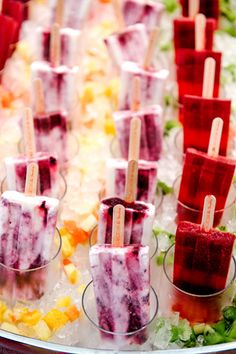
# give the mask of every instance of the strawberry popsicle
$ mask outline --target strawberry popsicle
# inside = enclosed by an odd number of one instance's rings
[[[112,228],[112,222],[113,208],[118,204],[122,204],[125,208],[125,226],[124,243],[125,245],[134,244],[141,244],[148,245],[150,238],[152,234],[152,229],[155,213],[155,207],[151,204],[138,201],[131,203],[126,202],[122,199],[118,198],[108,198],[102,200],[100,205],[99,214],[98,237],[98,244],[111,244]]]
[[[213,18],[217,20],[219,19],[220,9],[219,4],[219,0],[200,0],[199,3],[199,12],[203,14],[208,18]],[[180,3],[182,7],[182,12],[183,16],[188,16],[189,12],[189,0],[180,0]],[[193,0],[195,1],[197,0]]]
[[[4,15],[0,13],[0,71],[4,68],[7,58],[11,55],[11,51],[10,47],[13,42],[14,44],[14,40],[17,32],[17,22],[12,19],[11,17]]]
[[[59,187],[58,182],[59,176],[59,172],[57,160],[58,159],[47,153],[38,152],[40,153],[36,153],[34,157],[30,158],[24,156],[12,157],[7,157],[4,162],[5,162],[6,173],[7,183],[8,190],[23,192],[25,187],[26,175],[27,167],[29,163],[33,162],[37,163],[39,171],[38,178],[38,194],[50,197],[58,195]]]
[[[133,117],[137,117],[141,119],[142,128],[141,133],[140,149],[139,158],[142,160],[152,161],[156,161],[160,159],[162,150],[163,133],[162,122],[162,110],[161,106],[156,105],[136,112],[131,111],[131,110],[115,112],[114,117],[118,139],[122,158],[127,159],[128,157],[129,144],[130,122]]]
[[[22,23],[24,19],[24,5],[21,3],[17,1],[13,0],[3,0],[2,3],[2,13],[10,17],[15,21],[16,25],[15,34],[13,39],[13,43],[15,43],[19,40],[19,36]]]
[[[168,70],[163,69],[161,70],[155,70],[151,68],[146,69],[132,62],[126,62],[122,65],[121,78],[121,85],[119,103],[119,110],[129,110],[132,105],[132,96],[130,88],[130,83],[133,81],[134,77],[139,77],[141,82],[141,108],[147,108],[148,106],[159,105],[163,105],[163,98],[164,94],[165,82],[169,74]]]
[[[153,203],[155,198],[155,194],[157,182],[157,163],[153,161],[138,160],[138,171],[137,194],[137,201],[141,201],[149,203]],[[106,187],[106,196],[109,197],[115,196],[121,198],[122,198],[125,192],[125,183],[128,164],[127,160],[117,159],[110,159],[107,161],[107,165],[106,172],[107,170]]]
[[[116,68],[121,69],[122,65],[125,61],[129,61],[141,64],[146,52],[148,44],[148,37],[146,29],[143,24],[139,23],[128,27],[119,32],[115,33],[111,35],[105,39],[105,43],[110,55],[113,62]]]
[[[60,65],[64,65],[70,67],[72,67],[78,64],[79,49],[79,45],[80,31],[69,28],[60,28],[61,56],[61,60]],[[49,30],[48,30],[41,27],[37,29],[37,37],[38,43],[37,50],[38,48],[37,59],[40,61],[50,61],[50,40],[51,34]]]
[[[124,18],[124,21],[127,26],[132,25],[138,23],[143,23],[146,27],[149,33],[156,26],[160,25],[160,21],[164,10],[164,5],[158,2],[148,1],[143,2],[139,0],[125,0],[123,3],[122,10]]]

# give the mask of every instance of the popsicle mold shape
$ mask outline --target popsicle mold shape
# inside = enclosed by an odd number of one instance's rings
[[[199,13],[205,14],[204,15],[208,18],[213,18],[217,20],[218,20],[220,11],[219,4],[219,0],[200,0],[200,4]],[[189,6],[188,8],[189,2],[189,0],[180,0],[180,3],[182,7],[182,15],[188,17],[189,11]]]

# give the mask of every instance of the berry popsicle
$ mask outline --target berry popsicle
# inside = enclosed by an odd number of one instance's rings
[[[223,121],[219,118],[215,118],[212,124],[212,130],[208,149],[208,153],[201,152],[194,149],[187,149],[183,170],[178,199],[179,202],[177,211],[178,215],[178,221],[189,221],[197,223],[200,223],[203,207],[204,199],[207,194],[213,194],[216,198],[216,210],[222,212],[218,212],[214,220],[215,226],[219,224],[221,219],[233,177],[235,168],[235,161],[226,158],[222,156],[218,156],[220,144],[220,140],[223,126]]]
[[[220,155],[226,156],[229,136],[230,115],[231,107],[231,101],[226,99],[213,98],[213,93],[215,70],[215,61],[211,58],[207,58],[205,62],[204,72],[203,89],[202,97],[186,95],[183,99],[183,125],[184,147],[184,152],[191,147],[203,152],[207,152],[210,135],[210,132],[213,119],[218,115],[222,118],[224,123],[223,128],[220,147]]]
[[[201,225],[185,221],[180,222],[177,227],[175,248],[173,280],[174,285],[180,289],[191,294],[204,295],[214,294],[225,289],[229,270],[235,237],[232,233],[222,232],[212,228],[214,215],[215,204],[216,200],[214,196],[210,195],[205,197],[203,217]],[[223,301],[223,294],[219,297],[215,296],[210,299],[192,296],[186,296],[184,293],[180,299],[180,292],[175,291],[173,304],[171,310],[180,312],[180,316],[187,319],[191,322],[216,322],[220,318],[222,305],[220,301]],[[183,305],[183,297],[185,301]]]
[[[139,0],[125,0],[123,3],[122,10],[124,18],[125,24],[128,26],[138,23],[143,23],[146,27],[149,33],[157,26],[159,26],[162,15],[164,11],[164,5],[158,2],[149,1],[145,1],[145,3]]]
[[[76,66],[78,63],[79,49],[79,45],[80,31],[69,28],[60,28],[60,42],[61,50],[60,61],[60,65],[64,65],[70,67]],[[49,30],[39,27],[37,30],[37,38],[38,44],[37,49],[38,51],[37,56],[37,60],[41,61],[45,61],[50,62],[50,49],[51,33]]]
[[[197,1],[195,2],[199,4],[199,8],[197,12],[199,12],[203,14],[208,18],[213,18],[217,20],[218,22],[220,11],[219,4],[219,0],[204,0],[196,1],[198,0],[194,0],[192,2]],[[189,12],[189,0],[180,0],[180,3],[182,7],[182,12],[183,16],[188,16]]]
[[[19,36],[22,23],[24,19],[24,5],[21,3],[17,1],[13,0],[3,0],[2,3],[2,13],[10,17],[15,21],[16,25],[15,34],[14,33],[13,43],[15,43],[19,40]]]
[[[51,63],[41,62],[34,62],[31,66],[31,71],[32,83],[37,78],[42,79],[45,102],[45,106],[46,112],[60,111],[64,111],[68,112],[68,126],[72,126],[72,114],[77,102],[77,91],[78,67],[69,68],[63,65],[59,65],[60,61],[60,44],[59,27],[56,23],[52,28],[51,43],[50,55]]]
[[[39,79],[35,79],[34,83],[35,95],[35,105],[34,126],[36,146],[37,150],[51,153],[57,156],[59,162],[63,165],[68,159],[68,137],[67,120],[67,116],[66,112],[55,111],[49,113],[45,113],[45,102],[44,98],[42,81]]]
[[[149,246],[133,245],[124,246],[124,223],[125,211],[123,205],[116,205],[113,210],[112,245],[96,245],[91,247],[89,255],[98,315],[98,321],[101,328],[118,335],[107,334],[101,331],[102,336],[109,339],[120,343],[124,341],[130,344],[135,343],[141,344],[146,341],[147,337],[146,329],[144,329],[136,334],[125,336],[125,334],[139,330],[148,323],[150,315],[150,276],[149,253]],[[110,274],[107,273],[110,268]],[[112,280],[110,275],[112,273]]]
[[[2,14],[1,11],[1,2],[0,4],[0,69],[1,71],[4,67],[7,59],[10,55],[11,53],[10,47],[13,42],[14,44],[14,40],[17,32],[17,22],[15,21],[10,17]]]
[[[23,125],[24,129],[24,138],[25,156],[11,157],[6,158],[5,161],[6,172],[8,189],[13,190],[20,192],[24,192],[26,177],[26,172],[28,164],[32,162],[37,163],[39,171],[38,192],[39,194],[49,196],[54,196],[58,194],[59,187],[58,182],[59,178],[58,173],[59,173],[57,159],[48,153],[40,152],[36,153],[35,144],[34,133],[33,120],[32,113],[30,109],[26,109],[24,117]]]

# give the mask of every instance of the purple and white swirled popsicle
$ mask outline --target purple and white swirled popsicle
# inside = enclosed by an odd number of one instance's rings
[[[111,35],[105,39],[105,43],[112,60],[115,66],[120,70],[122,65],[125,61],[129,61],[137,63],[142,64],[143,59],[145,56],[148,45],[148,35],[145,26],[140,23],[128,27],[119,32],[115,33]]]
[[[132,93],[130,89],[130,84],[134,79],[136,77],[140,78],[141,85],[141,89],[140,102],[141,108],[144,108],[155,105],[159,105],[162,106],[163,102],[165,83],[169,73],[167,69],[156,70],[151,68],[145,69],[141,66],[133,62],[127,61],[123,63],[121,73],[121,85],[119,101],[119,110],[127,110],[131,109],[132,105]],[[144,56],[143,54],[142,59],[143,61]]]
[[[40,196],[31,196],[15,191],[5,191],[0,198],[0,212],[1,216],[0,225],[0,255],[1,263],[16,269],[25,270],[43,266],[50,260],[52,244],[56,225],[59,202],[57,199]]]
[[[116,247],[112,245],[96,245],[90,248],[90,262],[97,308],[98,321],[100,326],[107,331],[125,334],[139,330],[149,322],[150,312],[150,279],[149,246],[131,245],[123,247]],[[145,329],[136,334],[129,336],[123,336],[123,340],[128,341],[129,344],[135,343],[142,344],[148,337]],[[120,343],[122,339],[121,335],[112,336],[101,332],[103,336]]]
[[[60,28],[60,49],[61,47],[60,56],[60,65],[65,65],[69,67],[72,67],[79,64],[78,63],[79,49],[79,45],[80,31],[69,28]],[[47,29],[40,27],[37,30],[37,59],[40,61],[45,61],[50,62],[50,52],[51,32]]]
[[[25,156],[11,157],[7,157],[4,162],[5,162],[6,174],[7,186],[8,190],[16,191],[20,192],[24,192],[25,187],[26,179],[27,166],[32,162],[37,162],[39,170],[38,179],[38,194],[50,197],[58,195],[59,187],[58,180],[59,182],[59,176],[58,163],[56,158],[51,155],[47,153],[37,152],[34,157],[30,158]]]
[[[157,181],[157,162],[152,161],[138,160],[138,172],[137,191],[137,195],[136,200],[145,202],[149,203],[153,203],[155,197],[155,193]],[[107,174],[106,183],[106,196],[109,197],[115,196],[121,198],[125,195],[125,186],[126,176],[128,165],[128,161],[121,159],[108,159],[106,167]]]
[[[118,204],[122,204],[125,208],[125,215],[124,238],[124,245],[134,244],[138,244],[149,245],[152,232],[152,228],[154,220],[155,212],[155,206],[151,204],[140,201],[129,203],[117,197],[111,198],[103,199],[100,204],[99,214],[98,229],[98,244],[111,244],[112,238],[113,208]]]
[[[134,112],[130,110],[122,111],[115,112],[113,116],[115,121],[116,129],[122,158],[127,159],[128,157],[129,145],[130,123],[133,117],[138,117],[141,121],[142,130],[141,128],[140,147],[139,158],[142,160],[152,161],[156,161],[160,159],[162,150],[163,136],[162,110],[161,106],[156,105],[151,107],[150,107]]]

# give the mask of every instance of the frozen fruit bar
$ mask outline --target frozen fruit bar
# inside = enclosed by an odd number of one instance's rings
[[[14,20],[16,24],[16,28],[13,41],[15,44],[19,39],[19,35],[22,23],[24,19],[24,5],[21,3],[17,1],[13,0],[3,0],[2,3],[2,13],[10,17]]]
[[[137,117],[141,119],[141,124],[142,128],[141,131],[140,152],[139,156],[141,160],[156,161],[160,159],[162,150],[163,137],[162,116],[162,107],[157,105],[135,112],[129,110],[125,111],[119,111],[114,113],[114,117],[118,139],[122,158],[128,159],[129,144],[130,124],[132,118]]]
[[[45,108],[47,112],[51,112],[60,110],[65,111],[71,113],[75,107],[77,102],[77,87],[78,71],[78,67],[69,68],[63,65],[64,66],[53,67],[49,64],[45,62],[34,62],[31,66],[31,73],[32,81],[37,78],[41,79],[42,81],[45,100]]]
[[[145,246],[133,245],[122,247],[115,247],[111,245],[95,245],[90,250],[89,256],[94,287],[99,325],[104,329],[111,332],[122,333],[133,332],[143,327],[149,322],[150,310],[150,284],[149,247]],[[142,344],[147,338],[147,334],[144,329],[141,333],[128,337],[129,343]],[[112,339],[121,341],[121,335]]]
[[[225,288],[235,237],[233,234],[228,233],[213,229],[206,231],[199,225],[188,222],[180,222],[177,228],[176,235],[175,253],[174,262],[174,275],[173,280],[175,285],[185,291],[196,294],[210,294],[215,293]]]
[[[68,0],[64,1],[62,21],[61,26],[76,29],[80,29],[84,24],[88,16],[90,8],[92,1],[90,0]],[[57,0],[49,0],[49,6],[51,13],[51,24],[55,23],[56,17],[56,12]]]
[[[43,265],[49,261],[51,256],[51,249],[56,225],[59,201],[57,199],[40,196],[29,196],[19,192],[13,191],[5,191],[0,198],[0,211],[1,215],[0,230],[0,254],[1,262],[6,265],[18,269],[29,269],[39,267]]]
[[[4,68],[6,60],[10,56],[11,52],[10,47],[11,45],[14,41],[17,31],[17,22],[8,16],[0,14],[0,71]]]
[[[43,153],[39,152],[41,153],[36,153],[35,157],[29,158],[23,156],[15,157],[9,157],[5,159],[5,163],[7,183],[8,189],[20,192],[24,192],[26,179],[26,175],[27,167],[30,162],[37,162],[39,169],[38,194],[48,196],[50,197],[59,195],[58,194],[59,187],[58,182],[59,174],[57,159],[51,155],[47,153]]]
[[[149,203],[153,203],[155,198],[155,194],[157,182],[157,163],[153,161],[138,160],[138,171],[137,194],[136,201],[141,201]],[[123,199],[125,192],[125,186],[126,176],[128,164],[127,160],[117,159],[109,159],[107,162],[106,195],[109,197],[115,196]]]
[[[226,158],[221,156],[215,157],[211,157],[206,153],[198,151],[194,149],[187,149],[183,169],[183,171],[178,198],[179,202],[191,209],[187,210],[184,206],[178,205],[178,220],[193,221],[191,222],[200,223],[201,219],[205,195],[214,195],[216,199],[216,210],[222,210],[222,213],[218,213],[214,221],[214,225],[218,225],[224,209],[233,177],[235,168],[235,161]],[[197,211],[194,213],[191,208]]]
[[[46,152],[51,153],[57,157],[58,161],[62,164],[68,161],[68,143],[67,114],[64,112],[53,112],[48,114],[38,114],[34,116],[34,120],[35,140],[37,150]]]
[[[205,16],[209,18],[213,18],[217,20],[219,19],[220,8],[219,5],[219,0],[200,0],[200,6],[199,13],[201,13],[205,15]],[[183,16],[188,16],[189,12],[188,6],[189,4],[189,0],[180,0],[180,4],[181,2]]]
[[[98,233],[98,244],[111,244],[112,229],[113,211],[113,207],[119,204],[123,205],[125,208],[125,220],[124,243],[125,245],[132,244],[141,244],[148,245],[152,234],[152,229],[155,213],[155,207],[151,204],[138,201],[132,203],[128,203],[123,200],[119,198],[108,198],[102,200],[100,204],[99,214]]]
[[[180,49],[195,49],[195,21],[191,19],[186,17],[181,17],[183,18],[178,18],[174,19],[173,26],[174,24],[174,42],[175,52],[176,52]],[[213,19],[209,19],[206,21],[205,38],[205,42],[204,49],[207,50],[211,51],[213,50],[213,46],[214,32],[216,28],[216,21]]]
[[[69,28],[60,28],[60,34],[61,60],[60,65],[65,65],[69,67],[72,67],[78,64],[79,49],[79,45],[80,31]],[[38,44],[37,49],[38,49],[37,58],[40,61],[45,61],[50,62],[50,39],[51,35],[50,31],[43,28],[37,28],[37,40]]]
[[[191,147],[207,153],[212,123],[215,117],[221,117],[224,122],[219,154],[225,156],[226,156],[229,136],[230,113],[231,111],[231,101],[224,99],[218,99],[216,98],[212,99],[204,98],[196,96],[192,96],[186,95],[183,99],[183,123],[184,145],[184,152]]]
[[[179,96],[179,102],[182,103],[184,95],[191,95],[202,96],[202,90],[205,60],[209,57],[211,57],[216,60],[215,83],[214,88],[213,97],[218,97],[219,93],[220,79],[221,63],[221,59],[222,55],[220,52],[202,51],[197,51],[190,49],[180,49],[176,54],[176,61],[177,77]]]
[[[163,102],[164,91],[165,85],[166,80],[169,74],[168,70],[164,70],[166,69],[155,71],[157,70],[151,69],[146,70],[140,66],[135,63],[131,62],[126,62],[122,65],[121,78],[121,85],[119,103],[119,110],[127,110],[131,109],[132,103],[132,93],[130,88],[133,81],[135,77],[140,78],[141,84],[141,107],[146,108],[149,106],[158,105],[162,106]]]
[[[142,64],[143,59],[145,56],[148,45],[148,37],[146,29],[143,24],[137,24],[125,28],[122,32],[118,32],[111,35],[105,39],[105,43],[109,53],[115,66],[119,69],[121,69],[123,63],[126,61],[136,62],[137,63]]]
[[[158,2],[148,1],[143,2],[139,0],[124,0],[122,10],[124,17],[124,21],[127,26],[132,25],[138,23],[143,23],[146,27],[149,33],[156,26],[160,25],[160,21],[164,10],[164,5]]]

